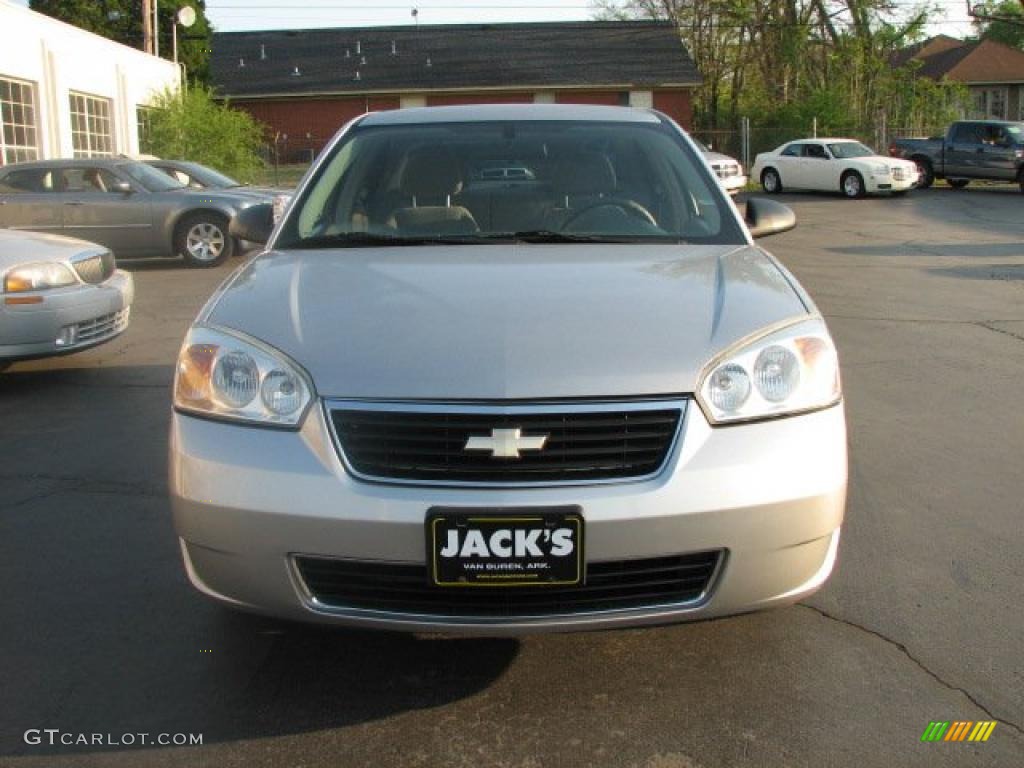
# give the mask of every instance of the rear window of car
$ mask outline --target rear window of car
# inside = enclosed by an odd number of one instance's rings
[[[553,233],[619,242],[681,241],[707,243],[744,243],[732,206],[695,152],[674,127],[652,123],[577,121],[513,121],[356,127],[330,151],[293,207],[274,245],[279,248],[324,247],[331,239],[366,233],[397,239],[418,238],[501,242],[522,233]]]
[[[43,193],[55,191],[53,173],[46,169],[22,169],[18,170],[11,170],[0,177],[0,193],[6,194],[31,193]]]

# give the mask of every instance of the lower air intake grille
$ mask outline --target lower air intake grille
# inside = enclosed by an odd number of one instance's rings
[[[357,475],[366,479],[487,484],[580,482],[638,478],[655,474],[666,460],[674,442],[682,412],[682,403],[632,404],[625,403],[599,409],[587,406],[530,412],[528,407],[509,409],[482,407],[465,413],[439,405],[436,410],[370,410],[340,407],[329,411],[342,454]],[[516,430],[525,447],[530,438],[547,437],[541,449],[524,447],[518,456],[496,457],[491,449],[466,450],[470,436],[489,441]]]
[[[700,601],[708,589],[722,553],[718,550],[691,554],[647,559],[589,563],[585,585],[573,587],[511,588],[442,588],[429,585],[426,566],[354,561],[304,556],[295,558],[298,571],[310,595],[327,608],[349,608],[435,616],[496,617],[552,616],[692,603]]]

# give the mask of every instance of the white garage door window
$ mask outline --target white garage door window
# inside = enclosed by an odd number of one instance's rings
[[[113,156],[113,147],[111,113],[111,100],[80,93],[71,92],[69,96],[72,130],[73,154],[77,158]]]
[[[39,156],[37,133],[35,99],[35,87],[32,83],[0,77],[0,164],[37,160]]]

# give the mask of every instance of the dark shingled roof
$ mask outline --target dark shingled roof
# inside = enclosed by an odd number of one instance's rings
[[[231,97],[318,94],[352,94],[438,90],[487,89],[690,86],[702,81],[673,24],[653,22],[576,22],[551,23],[378,27],[215,33],[211,65],[213,83],[221,94]]]

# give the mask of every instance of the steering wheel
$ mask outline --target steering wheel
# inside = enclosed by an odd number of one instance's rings
[[[616,208],[631,216],[642,220],[654,227],[658,226],[655,218],[650,211],[640,204],[631,200],[622,201],[600,201],[573,212],[562,224],[561,230],[565,231],[577,220],[592,211],[602,208]]]

